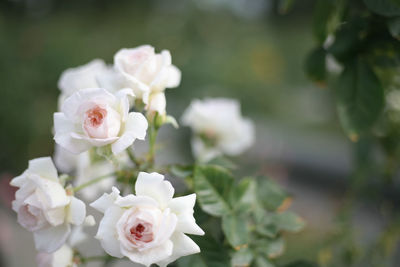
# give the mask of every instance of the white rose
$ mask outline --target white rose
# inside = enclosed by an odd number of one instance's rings
[[[92,146],[99,147],[111,144],[112,151],[115,155],[121,152],[131,145],[137,139],[144,140],[148,124],[146,119],[141,113],[135,112],[129,112],[129,103],[128,96],[134,96],[130,89],[119,90],[116,94],[112,94],[106,90],[101,88],[89,88],[80,90],[65,100],[62,106],[61,111],[54,114],[54,124],[55,134],[54,138],[56,143],[72,153],[80,153],[89,150]]]
[[[149,266],[154,263],[160,266],[165,266],[180,257],[200,252],[199,248],[186,234],[204,235],[203,230],[197,225],[193,216],[196,195],[192,194],[184,197],[173,198],[174,189],[168,181],[164,181],[164,176],[157,173],[149,173],[140,172],[135,187],[136,195],[131,194],[124,197],[120,197],[120,192],[114,186],[111,194],[105,194],[90,205],[105,214],[100,223],[96,238],[100,240],[102,246],[106,252],[112,256],[120,258],[126,256],[133,262]]]
[[[142,99],[144,103],[148,104],[149,96],[153,93],[162,92],[167,88],[177,87],[180,84],[181,74],[178,68],[171,64],[171,56],[169,51],[163,50],[160,54],[156,54],[153,47],[149,45],[144,45],[136,48],[126,49],[122,49],[117,52],[114,57],[114,65],[117,72],[121,75],[125,82],[125,86],[133,89],[136,96]]]
[[[16,193],[16,198],[12,204],[13,210],[17,212],[18,218],[18,222],[25,228],[33,233],[36,247],[39,251],[43,251],[49,253],[54,252],[62,246],[66,240],[70,232],[70,224],[80,225],[84,222],[86,211],[85,204],[80,200],[72,196],[68,195],[59,180],[56,169],[50,157],[45,157],[29,161],[29,167],[23,174],[13,179],[10,184],[19,188]]]
[[[36,259],[38,266],[39,267],[74,267],[78,266],[73,262],[73,250],[69,247],[70,246],[64,245],[62,247],[53,253],[44,253],[42,252],[38,254]]]
[[[184,113],[181,120],[183,125],[191,127],[195,134],[192,143],[193,151],[196,157],[203,161],[207,161],[216,156],[223,154],[233,156],[241,153],[252,145],[254,141],[254,125],[250,120],[242,117],[240,109],[240,105],[236,100],[220,98],[214,99],[207,99],[203,101],[198,100],[194,100]]]

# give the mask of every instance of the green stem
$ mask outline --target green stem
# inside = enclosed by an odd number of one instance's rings
[[[76,187],[73,189],[74,193],[75,193],[83,189],[100,181],[111,176],[113,176],[117,174],[115,173],[109,173],[111,174],[104,175],[93,179]]]
[[[149,154],[148,159],[151,164],[155,163],[154,162],[155,152],[155,147],[157,135],[158,129],[153,125],[152,125],[149,132]]]
[[[83,258],[80,260],[85,263],[92,261],[104,261],[109,260],[109,256],[93,256],[89,257]]]

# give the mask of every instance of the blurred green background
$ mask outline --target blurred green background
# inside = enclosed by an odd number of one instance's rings
[[[329,100],[329,92],[312,87],[302,71],[304,56],[312,45],[310,25],[312,1],[300,1],[288,15],[280,15],[277,2],[268,0],[243,1],[239,0],[125,1],[69,1],[31,0],[27,1],[1,1],[0,8],[0,79],[2,83],[0,94],[0,126],[2,130],[0,136],[2,151],[0,155],[0,170],[14,173],[24,170],[28,159],[51,154],[53,147],[51,130],[52,124],[52,114],[56,109],[58,92],[57,81],[63,70],[84,64],[95,58],[101,58],[111,64],[114,53],[124,47],[133,47],[143,44],[151,44],[158,50],[167,49],[171,51],[174,63],[183,71],[181,87],[167,91],[168,111],[178,117],[192,98],[220,96],[238,98],[242,103],[243,111],[247,116],[272,119],[281,123],[332,130],[338,127],[332,124],[333,109]]]
[[[178,118],[193,98],[216,97],[230,97],[240,99],[243,114],[254,119],[257,125],[257,145],[243,160],[250,173],[267,173],[279,179],[295,196],[294,209],[309,221],[311,226],[305,233],[291,237],[288,258],[300,256],[315,259],[322,234],[329,230],[331,219],[329,212],[335,209],[338,194],[342,194],[343,187],[330,187],[348,174],[351,165],[347,139],[343,134],[337,121],[331,92],[310,83],[303,71],[304,60],[307,53],[313,45],[311,26],[313,0],[298,0],[289,14],[282,14],[278,1],[270,0],[167,0],[130,1],[84,0],[77,1],[65,0],[1,0],[0,5],[0,79],[1,83],[0,96],[0,174],[4,177],[14,176],[25,170],[29,159],[53,154],[52,117],[57,108],[57,81],[63,70],[85,64],[95,58],[101,58],[111,64],[115,52],[124,47],[129,48],[144,44],[152,44],[158,52],[165,48],[171,51],[173,62],[182,72],[182,82],[178,88],[167,90],[168,112]],[[321,187],[328,191],[318,191]]]

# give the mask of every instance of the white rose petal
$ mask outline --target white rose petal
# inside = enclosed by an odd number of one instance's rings
[[[193,101],[184,113],[181,120],[183,125],[191,127],[194,133],[192,144],[192,149],[195,156],[202,161],[207,161],[217,156],[224,154],[232,156],[238,155],[250,147],[254,141],[254,126],[251,120],[242,117],[240,109],[240,105],[236,100],[220,98],[214,99],[207,99],[203,101],[197,100]]]
[[[132,90],[125,89],[113,94],[102,88],[89,88],[78,91],[65,100],[63,104],[60,112],[54,114],[54,124],[55,134],[54,138],[57,144],[69,151],[77,154],[86,151],[91,147],[99,147],[112,144],[112,150],[114,154],[118,154],[131,145],[137,139],[144,139],[148,125],[146,120],[142,114],[134,112],[129,113],[129,96],[133,96]]]
[[[70,232],[70,223],[77,225],[82,224],[86,214],[86,209],[84,203],[72,196],[68,195],[59,180],[56,170],[52,161],[49,157],[35,159],[30,161],[28,169],[21,175],[13,179],[10,184],[19,188],[16,193],[15,198],[12,204],[13,210],[17,212],[18,218],[18,222],[25,228],[33,233],[36,247],[39,251],[43,251],[49,253],[53,252],[60,248],[65,242]]]
[[[135,263],[149,266],[154,263],[160,266],[164,266],[180,257],[200,252],[199,247],[188,237],[184,233],[203,235],[204,233],[196,223],[193,214],[193,207],[195,203],[195,194],[173,199],[174,190],[172,186],[161,174],[140,172],[135,187],[136,195],[131,194],[124,197],[120,197],[118,189],[114,188],[112,194],[105,194],[90,205],[105,214],[101,220],[96,238],[100,240],[102,246],[106,252],[115,257],[121,257],[125,256]]]
[[[73,251],[69,246],[65,245],[60,248],[60,249],[53,253],[49,254],[47,253],[43,253],[43,252],[38,254],[36,259],[37,261],[38,267],[74,267],[78,266],[73,262]]]
[[[137,97],[143,100],[146,105],[151,94],[159,92],[163,92],[166,88],[178,87],[181,78],[181,74],[178,68],[171,64],[171,56],[168,50],[163,50],[160,54],[156,54],[153,47],[149,45],[144,45],[135,48],[127,49],[122,49],[117,52],[114,57],[114,63],[116,71],[123,77],[126,87],[133,89]]]

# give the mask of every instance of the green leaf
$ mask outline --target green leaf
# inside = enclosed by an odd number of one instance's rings
[[[207,161],[207,164],[212,165],[217,165],[223,167],[227,169],[229,169],[233,170],[237,168],[236,164],[232,162],[232,161],[225,157],[222,156],[211,159],[208,163]]]
[[[193,175],[194,167],[195,166],[189,165],[188,166],[182,165],[172,165],[170,169],[170,173],[175,176],[183,179],[192,175]]]
[[[297,261],[292,263],[291,263],[284,266],[285,267],[318,267],[317,264],[306,261]]]
[[[222,221],[222,228],[225,235],[230,245],[235,248],[248,243],[249,241],[249,229],[248,225],[246,221],[247,218],[243,216],[239,216],[235,214],[228,214],[223,216]]]
[[[210,214],[218,217],[228,213],[231,211],[231,208],[228,201],[231,188],[234,182],[234,180],[230,173],[225,169],[221,167],[215,166],[206,165],[202,166],[196,166],[195,170],[194,179],[194,186],[200,205],[204,211]]]
[[[275,265],[270,262],[267,258],[260,256],[256,258],[255,263],[256,263],[255,266],[258,267],[275,267]]]
[[[209,236],[204,236],[200,237],[194,236],[190,238],[192,238],[196,244],[198,244],[201,250],[199,254],[183,257],[178,260],[178,267],[188,267],[186,266],[194,267],[207,267],[211,266],[216,267],[225,267],[229,266],[230,261],[229,256],[225,248],[219,243],[215,240]]]
[[[395,17],[387,20],[387,23],[390,34],[395,38],[399,40],[400,40],[400,17]]]
[[[253,254],[250,250],[249,248],[243,248],[238,251],[235,251],[232,256],[231,262],[231,266],[234,267],[244,267],[249,266],[253,259]]]
[[[314,35],[320,44],[322,44],[325,40],[328,35],[328,25],[329,19],[333,13],[334,9],[334,1],[332,0],[318,0],[315,6],[313,14],[313,31]]]
[[[279,238],[275,239],[260,239],[256,242],[254,243],[257,253],[261,254],[265,256],[270,259],[276,258],[277,257],[283,254],[285,246],[284,240],[282,238]]]
[[[371,10],[371,11],[383,16],[388,16],[388,17],[400,15],[400,4],[394,0],[364,0],[365,5]]]
[[[368,27],[369,21],[365,18],[358,17],[348,21],[340,26],[337,30],[335,34],[335,39],[333,43],[327,48],[327,52],[331,54],[339,61],[343,63],[353,60],[357,55],[361,49],[362,46],[365,45],[364,39],[368,36],[365,33]]]
[[[254,178],[243,178],[239,183],[239,184],[232,188],[230,196],[230,203],[234,210],[238,213],[246,213],[251,212],[254,208],[256,204],[257,199],[256,198],[257,184]]]
[[[278,213],[273,215],[272,218],[273,223],[277,226],[279,230],[281,230],[293,232],[297,232],[303,229],[305,225],[305,224],[304,220],[292,212],[287,211],[289,212]]]
[[[339,78],[336,85],[337,105],[339,118],[343,127],[351,139],[355,141],[357,140],[360,133],[369,129],[375,122],[379,116],[384,106],[384,94],[382,86],[379,80],[371,68],[363,61],[359,59],[347,66]]]
[[[257,195],[258,199],[264,208],[274,211],[275,210],[280,206],[287,197],[288,196],[277,184],[265,177],[260,177],[258,180]]]
[[[325,50],[321,47],[319,47],[315,49],[311,51],[311,52],[307,57],[305,64],[305,68],[306,72],[310,79],[316,82],[321,82],[325,80],[326,78],[326,69],[325,65],[326,61],[326,54]]]

